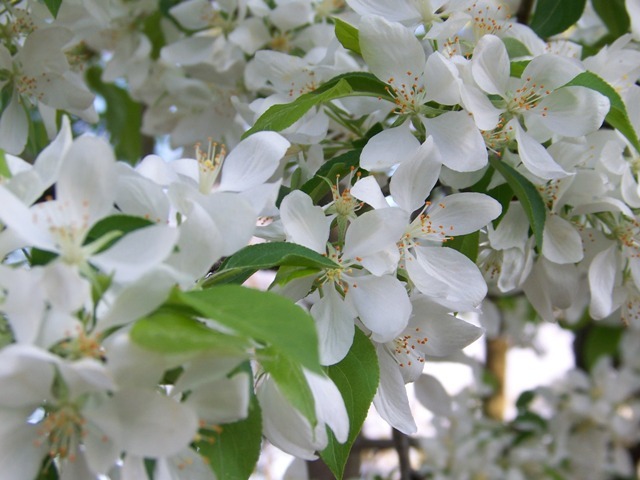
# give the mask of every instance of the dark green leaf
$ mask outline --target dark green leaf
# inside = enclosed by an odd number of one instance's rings
[[[262,436],[262,421],[260,408],[255,395],[252,394],[247,418],[237,422],[221,425],[219,431],[207,430],[201,430],[201,439],[194,444],[199,453],[209,460],[210,465],[219,480],[247,480],[252,473],[259,458]]]
[[[140,346],[146,349],[168,354],[176,354],[210,350],[226,354],[242,353],[248,346],[248,341],[221,333],[208,327],[200,321],[172,312],[158,312],[136,322],[130,332],[131,339]]]
[[[619,37],[628,32],[630,27],[630,19],[625,6],[625,0],[591,0],[591,4],[598,15],[607,27],[610,33],[614,39]]]
[[[258,270],[267,269],[279,266],[291,266],[312,268],[318,270],[336,268],[336,264],[327,258],[308,248],[297,244],[282,242],[272,242],[247,246],[226,259],[221,265],[218,271],[204,282],[204,287],[234,282],[239,280],[243,281]]]
[[[335,34],[340,43],[347,49],[361,55],[361,52],[359,42],[359,32],[357,28],[335,16],[333,19],[335,27]]]
[[[56,18],[59,10],[62,3],[62,0],[44,0],[44,2],[50,12],[54,18]]]
[[[611,126],[615,128],[626,137],[636,150],[640,153],[640,142],[637,134],[631,123],[624,103],[622,99],[615,89],[604,80],[597,75],[591,72],[582,72],[564,86],[581,86],[589,88],[598,92],[606,96],[610,102],[610,109],[605,119]]]
[[[302,95],[290,103],[271,106],[256,122],[253,127],[244,134],[243,138],[256,132],[265,130],[280,131],[292,125],[314,107],[332,100],[349,96],[365,96],[388,97],[385,84],[369,73],[359,72],[354,72],[341,75],[327,82],[314,91]]]
[[[110,134],[110,141],[114,145],[116,156],[132,164],[137,163],[143,153],[143,141],[141,132],[142,124],[142,104],[133,101],[126,90],[115,85],[103,83],[101,79],[102,70],[98,67],[92,67],[87,70],[86,78],[89,87],[104,98],[107,107],[104,115],[105,125]]]
[[[54,260],[58,255],[52,252],[47,251],[36,248],[32,248],[29,253],[28,257],[30,266],[40,266],[45,265]]]
[[[272,348],[258,350],[258,360],[263,367],[271,376],[276,383],[280,391],[292,406],[298,410],[309,421],[312,426],[316,425],[317,421],[314,396],[303,373],[301,366],[276,350]]]
[[[509,165],[496,157],[490,156],[490,163],[505,179],[522,205],[526,213],[539,250],[542,248],[543,232],[546,216],[546,208],[544,202],[535,186],[526,178]]]
[[[41,470],[35,480],[58,480],[59,476],[56,468],[54,462],[52,462],[50,457],[47,456],[42,462],[42,466]]]
[[[479,242],[479,230],[470,234],[455,237],[446,242],[446,246],[454,249],[460,252],[470,259],[471,261],[475,263],[478,254]]]
[[[357,328],[354,341],[348,355],[339,363],[328,368],[328,374],[337,386],[343,397],[349,418],[349,438],[344,444],[338,443],[332,431],[328,430],[329,442],[326,448],[320,453],[321,457],[337,478],[341,479],[351,449],[361,429],[371,404],[379,383],[379,370],[376,352],[370,340]]]
[[[536,395],[533,390],[528,390],[521,393],[516,402],[516,407],[518,411],[524,411],[528,409],[530,404],[534,400]]]
[[[597,362],[603,356],[615,356],[618,351],[618,347],[623,331],[623,327],[600,325],[594,325],[589,328],[587,333],[582,353],[584,363],[587,369],[591,370]]]
[[[546,38],[563,32],[577,22],[582,15],[586,4],[586,0],[537,0],[530,27],[542,38]]]
[[[87,235],[85,243],[89,243],[98,239],[111,232],[117,231],[123,234],[129,233],[138,229],[154,225],[151,221],[141,217],[122,214],[115,214],[97,221],[90,230]]]
[[[162,12],[158,10],[146,18],[143,25],[143,31],[151,43],[152,47],[150,55],[152,59],[157,60],[160,55],[160,51],[166,43],[161,22],[163,16]]]
[[[194,309],[202,316],[213,320],[235,331],[238,335],[271,345],[279,352],[314,372],[322,372],[319,362],[318,341],[314,321],[304,310],[289,300],[274,293],[260,291],[236,285],[223,285],[200,291],[177,292],[176,298],[184,304]]]
[[[313,178],[304,183],[300,189],[311,197],[314,203],[318,202],[329,192],[331,188],[326,179],[332,182],[336,180],[337,176],[343,177],[359,166],[359,161],[361,150],[352,150],[330,160],[323,164],[321,168],[316,173]]]

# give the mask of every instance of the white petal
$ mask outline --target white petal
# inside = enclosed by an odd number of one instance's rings
[[[418,346],[425,355],[431,355],[439,357],[450,355],[461,350],[478,339],[483,333],[482,329],[448,313],[446,308],[435,305],[428,297],[418,296],[412,300],[413,310],[410,326],[419,328],[419,335],[427,338],[426,344]]]
[[[568,176],[570,173],[565,171],[551,156],[542,145],[526,132],[525,132],[517,121],[514,120],[509,123],[515,128],[515,137],[518,144],[518,151],[521,161],[528,170],[535,175],[543,179],[556,179]]]
[[[131,232],[117,242],[110,248],[104,252],[93,256],[90,261],[108,274],[114,274],[114,279],[119,282],[128,282],[133,281],[149,271],[167,258],[174,248],[179,233],[178,229],[159,225],[147,227]]]
[[[440,157],[430,136],[420,147],[414,155],[399,165],[391,179],[389,188],[394,201],[407,212],[412,212],[424,206],[424,203],[438,179],[441,167]]]
[[[595,256],[589,268],[588,278],[591,295],[590,308],[591,315],[596,319],[601,319],[611,314],[613,307],[613,292],[617,270],[618,270],[616,255],[617,245],[613,245]]]
[[[332,285],[324,290],[324,296],[310,308],[310,312],[316,323],[319,339],[320,360],[322,365],[332,365],[342,360],[348,352],[352,344],[355,330],[354,320],[357,315],[350,303],[344,301]]]
[[[420,143],[410,131],[407,125],[384,130],[371,138],[363,149],[360,158],[360,164],[362,168],[371,171],[377,171],[384,170],[405,160],[412,157],[416,150],[420,147]]]
[[[36,443],[39,437],[38,432],[39,428],[34,425],[29,425],[26,421],[32,411],[12,409],[8,410],[0,409],[0,470],[5,478],[13,480],[32,480],[38,476],[43,460],[47,453],[47,445],[43,442],[39,448]]]
[[[547,216],[543,232],[543,237],[542,252],[545,257],[553,262],[560,264],[575,263],[580,261],[583,257],[583,250],[582,241],[580,235],[574,226],[569,222],[558,215],[551,214]]]
[[[493,35],[483,35],[478,42],[474,50],[472,64],[472,71],[473,77],[479,87],[488,93],[503,96],[507,90],[507,86],[510,76],[510,63],[507,51],[501,39]]]
[[[58,362],[56,357],[46,351],[31,345],[12,344],[0,351],[0,379],[3,387],[0,391],[0,407],[19,408],[25,406],[36,406],[40,404],[51,396],[50,391],[54,373],[54,365]]]
[[[230,378],[224,377],[199,387],[192,392],[185,403],[196,411],[200,419],[216,424],[233,422],[244,418],[248,415],[249,401],[249,379],[247,373],[243,372],[234,375]]]
[[[401,333],[408,323],[411,312],[411,304],[404,286],[397,278],[389,275],[378,277],[368,275],[360,277],[348,277],[349,287],[347,299],[352,302],[363,324],[373,332],[372,337],[375,341],[382,342],[390,341]]]
[[[414,83],[413,77],[424,72],[426,61],[424,49],[412,31],[399,23],[391,23],[381,17],[375,16],[367,16],[361,21],[359,33],[360,46],[363,57],[371,72],[386,83],[399,84],[403,83],[410,85]],[[406,72],[411,72],[410,76]]]
[[[440,153],[442,163],[453,170],[461,172],[468,172],[477,170],[485,166],[489,160],[484,140],[469,113],[464,111],[448,112],[432,119],[422,118],[423,122],[427,130],[427,134],[431,135]]]
[[[27,141],[28,133],[28,120],[24,109],[19,100],[19,95],[15,92],[8,105],[0,118],[0,147],[10,154],[18,155],[23,151]]]
[[[377,411],[391,426],[406,434],[411,434],[416,432],[417,428],[410,409],[404,381],[394,357],[382,346],[377,346],[377,351],[380,370],[380,383],[373,401]]]
[[[32,211],[13,194],[0,184],[0,203],[3,207],[0,211],[0,220],[20,237],[24,243],[20,246],[28,245],[55,252],[57,249],[56,244],[52,238],[48,229],[48,225],[42,225],[33,221]]]
[[[342,396],[339,390],[330,378],[305,370],[304,374],[315,400],[317,420],[326,424],[333,432],[338,442],[342,443],[346,442],[349,432],[349,420]]]
[[[351,195],[359,200],[363,201],[375,209],[387,208],[389,206],[376,179],[372,174],[359,180],[354,184],[350,191]]]
[[[448,417],[452,415],[452,402],[451,398],[438,379],[432,375],[422,374],[414,384],[416,398],[419,400],[422,405],[436,415],[441,416]]]
[[[209,241],[219,241],[220,245],[219,252],[221,256],[228,256],[234,253],[248,244],[254,232],[257,218],[255,211],[249,202],[244,197],[233,193],[217,192],[202,199],[202,203],[210,217],[211,217],[217,230],[224,233],[215,240],[213,235]]]
[[[499,202],[487,195],[470,192],[447,195],[439,203],[428,210],[429,219],[433,225],[438,226],[442,225],[446,234],[451,236],[464,235],[474,232],[485,226],[500,215],[502,208]]]
[[[460,89],[459,85],[461,81],[458,76],[457,70],[453,63],[437,51],[427,58],[425,69],[426,84],[427,90],[427,99],[445,105],[455,105],[460,103]]]
[[[280,208],[281,217],[285,232],[287,236],[287,240],[304,246],[322,254],[326,253],[326,243],[329,237],[331,219],[327,217],[321,207],[314,206],[310,197],[297,189],[286,196],[282,201]]]
[[[267,181],[278,167],[290,144],[285,138],[275,132],[263,131],[254,134],[239,143],[230,153],[223,164],[219,189],[225,191],[242,191]]]
[[[349,226],[346,234],[343,255],[349,259],[354,259],[372,254],[388,248],[393,248],[402,235],[408,224],[408,213],[398,208],[391,207],[383,209],[369,211],[356,218]]]

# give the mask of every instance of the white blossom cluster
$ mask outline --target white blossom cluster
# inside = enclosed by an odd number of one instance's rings
[[[451,356],[483,335],[483,329],[460,318],[466,313],[480,314],[490,331],[493,306],[484,297],[524,294],[542,320],[578,323],[587,312],[594,320],[619,319],[633,339],[640,330],[640,90],[639,5],[627,0],[631,31],[593,53],[569,35],[545,41],[529,27],[515,20],[518,1],[473,0],[189,0],[185,1],[63,0],[53,13],[48,1],[5,1],[0,9],[0,145],[4,159],[0,164],[0,313],[3,324],[0,370],[0,477],[33,480],[42,469],[55,468],[61,478],[206,479],[216,478],[202,447],[203,433],[248,417],[253,396],[260,402],[262,434],[278,448],[311,461],[331,442],[326,426],[340,444],[351,434],[346,400],[329,376],[304,369],[301,382],[314,407],[305,413],[280,377],[268,369],[275,361],[258,335],[240,346],[168,353],[138,345],[130,333],[140,319],[175,308],[174,292],[202,292],[216,279],[217,269],[257,237],[267,242],[303,246],[308,258],[332,260],[334,267],[310,268],[308,263],[282,263],[269,290],[296,303],[314,319],[321,366],[330,368],[347,359],[357,334],[364,333],[374,351],[380,378],[372,404],[391,426],[408,435],[417,431],[404,385],[417,380],[439,389],[421,374],[429,358]],[[614,418],[623,399],[637,421],[638,366],[618,372],[621,392],[597,383],[612,372],[604,359],[588,377],[577,374],[565,392],[547,392],[550,407],[558,416],[543,433],[552,437],[536,466],[560,469],[569,450],[600,442],[602,460],[583,468],[629,474],[622,450],[640,439]],[[476,432],[463,398],[456,429],[437,439],[470,446],[441,470],[450,474],[475,468],[469,451],[486,451],[487,478],[537,478],[514,446],[507,460],[500,454],[514,439],[491,426]],[[171,147],[194,147],[193,154],[171,162],[151,153],[126,164],[107,139],[87,132],[105,115],[94,91],[113,113],[118,107],[115,90],[137,103],[141,137],[168,137]],[[199,326],[216,334],[233,336],[216,318],[199,318]],[[582,392],[596,389],[613,394],[594,407]],[[445,447],[426,443],[425,452]],[[269,116],[285,105],[281,118]]]

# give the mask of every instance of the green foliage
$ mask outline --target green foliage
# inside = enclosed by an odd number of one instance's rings
[[[102,219],[95,223],[88,233],[84,244],[89,243],[113,232],[119,232],[123,234],[129,233],[136,230],[153,225],[154,223],[141,217],[133,216],[122,214],[116,214]],[[106,245],[105,248],[116,242],[115,238],[110,244]]]
[[[530,26],[540,37],[546,38],[563,32],[577,22],[581,16],[586,4],[586,0],[537,0]]]
[[[235,285],[223,285],[200,291],[177,292],[174,299],[195,310],[200,316],[211,319],[235,332],[238,336],[254,340],[273,347],[273,352],[318,373],[323,373],[319,363],[318,341],[313,319],[302,309],[286,298],[270,292],[265,292]]]
[[[510,63],[510,76],[513,77],[520,78],[527,65],[530,63],[530,60],[523,60],[521,61],[515,61]]]
[[[142,105],[132,100],[127,91],[113,84],[107,84],[101,81],[102,70],[95,66],[88,69],[86,75],[87,83],[92,90],[103,97],[107,106],[104,116],[105,126],[109,133],[111,142],[114,146],[116,155],[120,159],[124,160],[131,164],[137,163],[143,153],[143,142],[141,130],[142,126]]]
[[[582,72],[564,86],[581,86],[589,88],[598,92],[606,96],[610,102],[610,109],[605,119],[611,126],[618,130],[626,137],[636,150],[640,154],[640,142],[637,134],[631,123],[623,100],[614,88],[597,75],[591,72]]]
[[[596,325],[592,324],[589,328],[587,332],[582,351],[582,359],[586,368],[590,371],[602,356],[610,356],[615,357],[618,353],[618,348],[623,332],[623,328],[618,326]]]
[[[362,72],[354,72],[338,76],[324,84],[314,91],[302,95],[290,103],[274,105],[267,110],[243,136],[243,139],[256,132],[265,130],[276,131],[281,131],[292,125],[314,107],[333,100],[349,96],[360,96],[389,97],[385,89],[386,85],[371,74]]]
[[[353,26],[337,17],[333,18],[335,29],[335,34],[340,43],[347,49],[352,51],[361,56],[361,52],[359,42],[359,31]]]
[[[543,231],[546,218],[546,208],[544,202],[535,186],[526,178],[509,165],[498,158],[491,156],[489,160],[491,164],[505,179],[522,205],[529,220],[530,226],[534,235],[538,249],[542,249]]]
[[[446,246],[454,249],[463,254],[475,263],[478,255],[479,243],[479,230],[470,234],[458,236],[446,242]]]
[[[625,6],[625,0],[591,0],[591,4],[598,15],[606,26],[610,34],[614,39],[619,37],[628,32],[630,27],[630,19]]]
[[[303,184],[300,189],[311,197],[314,203],[320,201],[326,194],[330,192],[330,184],[326,181],[334,182],[338,176],[344,176],[359,166],[359,161],[361,150],[351,150],[332,159],[324,163],[315,176]]]
[[[143,348],[166,354],[176,354],[189,353],[207,350],[214,350],[222,354],[233,354],[242,353],[247,350],[249,344],[247,340],[224,334],[207,327],[204,323],[177,312],[168,312],[160,311],[137,321],[132,328],[130,334],[132,340]]]
[[[267,348],[258,351],[258,359],[260,363],[276,383],[280,391],[292,406],[298,410],[310,423],[314,428],[317,424],[317,420],[314,397],[301,368],[299,364],[293,361],[284,354],[273,348]]]
[[[328,368],[328,375],[332,379],[342,395],[349,418],[349,435],[347,441],[343,444],[339,443],[335,438],[332,431],[328,430],[329,440],[328,446],[319,454],[323,460],[338,479],[342,479],[343,472],[352,447],[361,429],[376,392],[379,381],[379,370],[376,352],[371,341],[357,328],[354,341],[348,354],[341,362]]]
[[[54,18],[56,18],[62,3],[62,0],[44,0],[44,3]]]
[[[531,56],[531,53],[527,47],[523,43],[518,40],[514,38],[507,37],[502,39],[507,51],[509,58],[515,58],[527,56]]]
[[[259,458],[262,436],[262,421],[260,407],[255,396],[252,392],[247,418],[236,422],[222,425],[218,431],[210,430],[200,430],[201,439],[195,443],[196,450],[207,459],[217,478],[221,480],[245,480],[249,478]]]
[[[4,150],[0,149],[0,177],[7,178],[7,179],[12,177],[11,173],[8,166],[6,159],[5,152]]]
[[[231,283],[242,283],[254,273],[259,270],[268,269],[278,266],[287,266],[304,267],[318,271],[327,268],[336,268],[337,266],[334,262],[312,250],[306,247],[292,243],[280,242],[274,242],[247,246],[226,259],[221,265],[218,271],[203,283],[205,288],[215,285]]]

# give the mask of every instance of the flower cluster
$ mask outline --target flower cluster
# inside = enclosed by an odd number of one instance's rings
[[[346,458],[371,403],[391,426],[407,435],[417,431],[404,385],[415,381],[430,405],[456,427],[438,437],[473,450],[492,446],[487,477],[528,478],[512,439],[495,425],[463,428],[437,381],[421,373],[432,358],[453,358],[485,330],[465,319],[476,316],[490,335],[521,329],[524,320],[496,320],[499,298],[524,296],[540,318],[579,328],[587,317],[627,326],[631,340],[640,330],[640,56],[637,6],[631,1],[620,11],[629,17],[628,26],[598,42],[585,29],[544,31],[539,10],[529,26],[515,18],[520,1],[476,0],[349,0],[23,1],[5,2],[0,11],[0,250],[3,261],[0,267],[0,472],[10,478],[32,480],[42,471],[65,478],[247,478],[256,462],[263,434],[275,446],[304,460],[321,456],[339,478],[343,468],[336,451]],[[588,468],[629,475],[622,450],[640,439],[613,418],[637,388],[637,364],[611,381],[611,366],[601,359],[587,376],[576,375],[565,392],[542,391],[550,409],[565,419],[544,430],[555,438],[548,468],[560,472],[571,449],[597,441],[606,460]],[[267,293],[239,286],[259,270],[277,271]],[[444,463],[431,472],[465,479],[460,459],[432,454]],[[614,397],[600,404],[584,393],[602,389]],[[181,149],[181,158],[170,161],[167,146]],[[624,383],[619,391],[599,383]],[[228,447],[246,443],[251,453]]]

